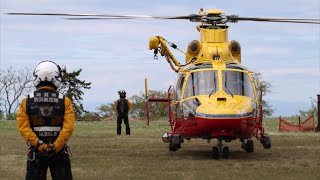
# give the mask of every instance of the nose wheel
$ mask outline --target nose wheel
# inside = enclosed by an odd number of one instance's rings
[[[230,153],[229,148],[230,147],[224,147],[222,153],[222,157],[226,159],[229,158]]]
[[[215,159],[219,159],[219,150],[217,146],[214,146],[212,149],[212,158]]]
[[[225,146],[225,148],[222,143],[222,140],[218,140],[217,146],[214,146],[212,149],[212,158],[215,159],[219,159],[220,155],[222,155],[222,157],[226,159],[229,158],[230,153],[229,149],[230,148]]]

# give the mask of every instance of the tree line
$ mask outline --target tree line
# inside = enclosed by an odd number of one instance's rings
[[[33,83],[33,77],[31,69],[27,68],[20,69],[16,69],[12,67],[8,67],[8,68],[0,70],[0,119],[14,119],[21,100],[24,96],[35,90]],[[71,99],[78,120],[92,120],[111,117],[116,117],[116,110],[114,102],[103,104],[97,107],[97,112],[90,112],[86,111],[83,105],[83,98],[84,93],[83,90],[91,88],[91,83],[80,79],[81,69],[74,71],[68,72],[66,68],[62,68],[62,83],[58,90],[59,91]],[[129,115],[131,118],[138,119],[145,119],[145,94],[141,92],[128,98],[132,103],[132,108]],[[150,103],[150,114],[151,120],[162,119],[166,118],[168,113],[168,107],[167,103]],[[163,90],[149,90],[149,97],[156,98],[167,98],[167,92]],[[270,104],[263,99],[263,112],[264,116],[271,116],[274,110]],[[265,81],[261,81],[263,96],[267,95],[272,87],[270,82]],[[316,111],[315,100],[312,99],[312,108],[306,111],[300,111],[300,114],[307,114]]]

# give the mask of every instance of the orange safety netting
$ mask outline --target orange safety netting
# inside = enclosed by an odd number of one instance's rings
[[[295,125],[285,120],[280,117],[279,120],[279,130],[280,132],[287,131],[314,131],[315,129],[314,119],[313,116],[310,116],[304,121],[297,125]]]

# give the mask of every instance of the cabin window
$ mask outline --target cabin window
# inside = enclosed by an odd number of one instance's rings
[[[176,112],[176,117],[179,119],[183,118],[183,114],[182,109],[180,105],[180,103],[177,103],[175,108]]]
[[[177,87],[176,90],[176,99],[177,101],[181,100],[181,97],[182,89],[186,74],[185,76],[185,74],[181,74],[183,75],[179,76],[176,87]]]
[[[223,76],[222,80],[223,84],[223,89],[227,94],[231,95],[235,95],[246,96],[254,98],[254,93],[252,85],[247,73],[236,71],[223,71]]]
[[[218,85],[217,71],[213,70],[204,70],[202,71],[194,72],[189,75],[185,90],[184,97],[185,98],[187,98],[193,96],[214,94],[218,90],[217,83]]]

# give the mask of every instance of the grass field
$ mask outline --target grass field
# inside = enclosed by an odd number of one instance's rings
[[[77,122],[74,133],[68,144],[71,148],[73,155],[71,159],[73,175],[75,180],[118,179],[235,179],[320,179],[320,133],[281,133],[277,132],[278,123],[276,119],[265,119],[266,128],[272,139],[272,149],[264,149],[257,140],[254,140],[256,150],[252,153],[247,153],[241,149],[239,141],[234,141],[230,143],[226,143],[230,148],[230,159],[211,160],[211,153],[212,146],[216,145],[215,140],[208,144],[205,140],[199,139],[194,139],[190,141],[186,141],[182,144],[182,148],[176,152],[168,152],[168,145],[162,142],[161,137],[163,133],[169,129],[166,121],[157,121],[151,122],[151,127],[146,127],[144,121],[131,121],[132,136],[117,136],[115,122],[113,121],[91,122]],[[1,141],[0,154],[0,180],[24,179],[26,166],[26,151],[27,147],[25,142],[17,131],[15,121],[0,121],[0,137]]]

